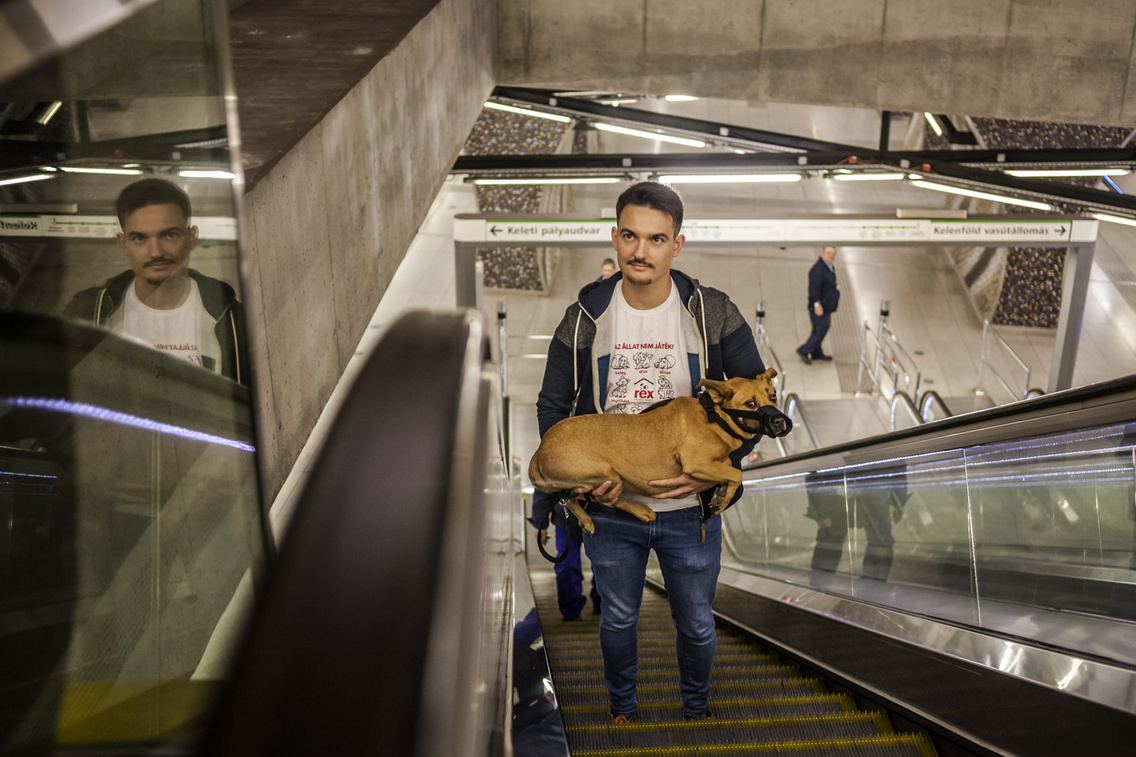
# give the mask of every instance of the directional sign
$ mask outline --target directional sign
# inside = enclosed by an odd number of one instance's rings
[[[0,215],[0,237],[38,237],[100,239],[114,238],[120,230],[117,218],[112,216],[40,215]],[[237,239],[236,219],[229,217],[202,216],[191,221],[199,230],[199,238],[203,240],[229,241]]]
[[[1079,219],[1037,219],[1026,216],[956,220],[829,217],[802,219],[685,219],[682,231],[690,245],[758,244],[788,246],[818,245],[907,246],[946,244],[1010,244],[1059,245],[1063,243],[1090,243],[1096,240],[1098,222]],[[560,219],[502,220],[457,216],[454,222],[454,237],[456,243],[537,244],[544,246],[608,246],[614,219],[565,220]]]

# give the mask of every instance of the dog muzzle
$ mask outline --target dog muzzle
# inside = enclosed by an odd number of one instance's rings
[[[754,411],[726,410],[725,412],[742,427],[755,433],[760,433],[769,437],[781,437],[790,433],[793,425],[791,419],[775,407],[770,405],[761,407]]]

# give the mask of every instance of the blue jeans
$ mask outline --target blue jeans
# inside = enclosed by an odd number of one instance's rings
[[[578,619],[587,602],[583,594],[583,573],[580,549],[582,544],[571,531],[582,533],[579,529],[572,529],[556,527],[555,540],[557,554],[562,554],[567,548],[567,555],[563,561],[554,565],[556,580],[558,605],[561,615],[566,619]],[[601,605],[601,598],[598,590],[597,583],[593,570],[593,575],[590,596],[598,612]]]
[[[711,670],[716,647],[716,635],[712,608],[721,562],[721,518],[706,520],[706,541],[702,544],[700,507],[686,509],[659,513],[657,521],[647,524],[621,511],[601,507],[591,512],[597,533],[585,536],[585,548],[603,592],[600,638],[612,714],[630,715],[637,711],[636,686],[638,665],[637,628],[649,552],[654,549],[661,568],[677,633],[677,654],[683,710],[686,715],[699,718],[708,708]]]
[[[817,316],[811,306],[808,310],[812,327],[810,335],[806,342],[796,350],[800,354],[815,357],[823,354],[821,344],[830,327],[831,321],[831,312],[825,311],[822,316]]]

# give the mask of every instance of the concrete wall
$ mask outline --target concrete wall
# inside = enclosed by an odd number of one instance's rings
[[[245,197],[241,238],[247,269],[249,316],[260,408],[267,496],[274,497],[292,466],[466,138],[492,88],[493,0],[443,0]]]
[[[680,93],[711,97],[866,107],[882,110],[929,110],[940,113],[1088,123],[1124,124],[1136,121],[1136,3],[1124,0],[726,0],[497,0],[499,17],[497,78],[500,84],[656,94]]]

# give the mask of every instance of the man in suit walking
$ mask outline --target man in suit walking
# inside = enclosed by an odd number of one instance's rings
[[[834,267],[836,248],[832,246],[825,246],[822,251],[821,256],[810,270],[808,287],[809,311],[812,329],[808,340],[796,350],[805,364],[811,364],[812,360],[832,360],[831,356],[824,353],[821,344],[830,327],[832,313],[836,311],[840,295]]]

